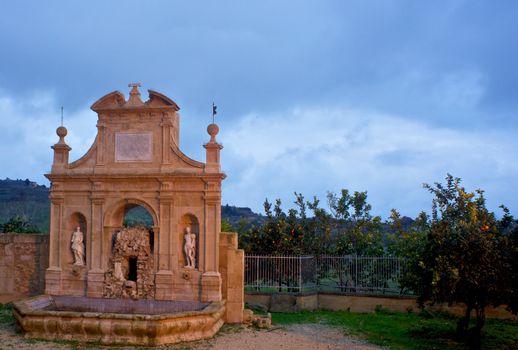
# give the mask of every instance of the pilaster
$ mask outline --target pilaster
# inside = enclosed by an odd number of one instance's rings
[[[105,136],[106,124],[102,122],[98,122],[97,124],[98,134],[98,139],[96,157],[96,166],[103,166],[105,162],[104,156],[105,140]]]
[[[103,246],[102,242],[103,224],[103,212],[104,198],[92,196],[91,201],[91,209],[92,211],[91,216],[92,220],[90,234],[90,250],[89,254],[90,258],[90,269],[87,275],[87,296],[92,297],[102,297],[104,278],[104,272],[101,267],[102,267]]]
[[[221,276],[219,272],[211,271],[203,273],[201,280],[201,301],[204,302],[218,301],[222,300],[221,287]]]

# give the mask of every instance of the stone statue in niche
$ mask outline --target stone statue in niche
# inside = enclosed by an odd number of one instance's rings
[[[191,228],[186,226],[185,230],[184,239],[184,250],[186,262],[185,268],[195,268],[196,264],[195,260],[196,258],[195,254],[196,250],[196,236],[195,234],[191,232]]]
[[[80,266],[84,266],[85,264],[85,260],[84,245],[83,241],[84,237],[82,232],[81,231],[79,225],[74,232],[73,232],[71,240],[71,249],[73,253],[74,257],[74,265]]]

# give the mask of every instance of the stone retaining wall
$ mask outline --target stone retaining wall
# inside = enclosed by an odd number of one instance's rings
[[[44,234],[30,234],[0,233],[0,294],[29,295],[35,295],[44,293],[44,285],[45,271],[48,266],[48,240],[49,236]]]
[[[225,323],[243,323],[244,295],[244,251],[238,248],[238,237],[237,233],[229,232],[224,232],[220,234],[219,247],[219,270],[221,274],[222,282],[222,298],[226,300],[226,304]]]
[[[284,293],[266,294],[246,292],[245,295],[245,302],[268,310],[272,312],[294,312],[304,310],[314,310],[318,309],[333,310],[346,310],[359,313],[370,312],[374,312],[377,308],[381,307],[389,310],[403,312],[418,312],[419,310],[415,297],[389,296],[368,296],[346,295],[322,293],[306,294],[290,294]],[[502,306],[497,308],[489,307],[486,310],[486,315],[490,318],[511,319],[518,320],[518,316],[513,315]],[[463,305],[457,304],[450,306],[442,304],[433,307],[431,311],[444,311],[459,316],[463,315],[464,311]]]

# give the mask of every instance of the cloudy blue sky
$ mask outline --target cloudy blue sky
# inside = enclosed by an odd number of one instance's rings
[[[485,188],[489,207],[495,211],[502,202],[518,215],[518,1],[365,1],[262,1],[3,1],[0,13],[0,178],[29,178],[48,185],[42,174],[49,170],[52,156],[50,145],[56,142],[55,129],[59,124],[61,104],[64,108],[72,160],[80,157],[94,141],[96,116],[89,108],[96,99],[113,90],[128,91],[127,84],[135,81],[169,96],[181,106],[181,147],[193,159],[204,160],[202,144],[209,139],[204,127],[209,123],[212,100],[218,104],[219,139],[224,145],[221,162],[228,175],[223,191],[223,202],[261,210],[264,198],[280,198],[290,207],[294,191],[324,199],[327,191],[367,190],[374,213],[386,217],[392,207],[411,217],[430,208],[431,197],[422,187],[422,182],[442,181],[448,172],[462,178],[467,189]]]

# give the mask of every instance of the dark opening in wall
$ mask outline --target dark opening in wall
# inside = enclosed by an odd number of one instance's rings
[[[154,232],[151,228],[149,231],[149,241],[151,253],[153,253],[154,249]]]
[[[137,258],[135,257],[130,257],[128,261],[129,265],[128,266],[128,275],[127,280],[130,280],[136,282],[137,280]]]

